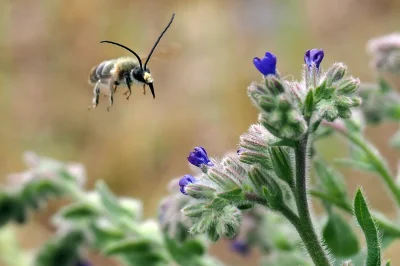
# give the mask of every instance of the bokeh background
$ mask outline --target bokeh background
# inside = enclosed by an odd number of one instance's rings
[[[191,172],[185,158],[192,147],[202,145],[215,157],[236,149],[239,135],[255,122],[257,114],[246,96],[246,89],[250,82],[262,78],[252,65],[253,56],[261,56],[268,50],[277,55],[279,72],[290,79],[299,79],[305,50],[322,47],[325,51],[324,68],[337,61],[345,62],[353,75],[365,82],[374,81],[374,75],[368,65],[369,59],[365,51],[365,44],[370,38],[400,30],[400,0],[342,0],[332,1],[310,0],[303,1],[291,0],[193,0],[189,1],[177,0],[151,1],[137,0],[0,0],[0,176],[3,185],[9,173],[24,170],[20,155],[27,150],[65,161],[77,161],[86,165],[89,178],[87,186],[91,188],[97,179],[104,179],[117,194],[138,198],[144,202],[146,217],[155,216],[159,199],[167,194],[166,185],[172,178]],[[154,79],[157,98],[153,100],[149,94],[144,96],[140,87],[134,87],[132,96],[128,102],[119,92],[111,112],[106,111],[108,100],[101,97],[98,108],[88,111],[92,96],[92,87],[87,83],[89,70],[101,61],[130,54],[115,46],[100,44],[100,40],[106,39],[123,43],[143,55],[147,54],[174,11],[177,17],[158,47],[159,53],[149,63]],[[395,213],[386,192],[375,176],[353,171],[344,171],[352,195],[357,184],[363,184],[372,205],[392,217]],[[46,220],[57,206],[50,205],[43,213],[35,216],[28,226],[17,229],[23,247],[32,248],[45,241],[53,229]],[[392,169],[397,167],[398,153],[388,148],[387,140],[395,132],[397,124],[387,124],[366,130],[369,137],[389,159]],[[226,241],[212,247],[212,251],[230,265],[257,265],[257,251],[250,259],[244,259],[230,252]],[[318,145],[328,159],[345,155],[345,144],[339,139],[333,138]],[[398,243],[385,252],[385,258],[392,258],[393,265],[400,265],[400,255],[395,253]],[[109,261],[94,256],[95,265],[111,265]],[[398,83],[395,77],[390,77],[393,84]]]

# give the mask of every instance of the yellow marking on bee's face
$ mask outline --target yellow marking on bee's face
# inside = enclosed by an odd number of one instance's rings
[[[144,77],[143,77],[147,84],[148,83],[152,83],[153,81],[152,77],[150,73],[145,72],[144,75]]]

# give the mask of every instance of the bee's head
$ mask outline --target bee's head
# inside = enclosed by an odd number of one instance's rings
[[[142,68],[138,67],[137,67],[133,69],[131,73],[131,78],[132,80],[136,80],[145,84],[149,86],[152,94],[153,96],[153,98],[155,98],[155,94],[153,84],[153,79],[149,69],[147,67],[144,71]]]
[[[152,77],[149,69],[144,70],[139,67],[137,67],[133,69],[131,73],[131,78],[140,82],[147,84],[153,83],[153,79]]]

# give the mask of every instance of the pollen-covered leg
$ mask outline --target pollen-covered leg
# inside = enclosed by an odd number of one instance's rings
[[[92,106],[89,106],[88,109],[96,108],[99,102],[100,90],[100,81],[98,81],[95,86],[93,92],[94,95],[92,99]]]
[[[113,99],[114,95],[113,97],[114,91],[114,82],[111,80],[110,80],[108,85],[109,93],[109,106],[107,107],[107,111],[111,111],[110,110],[113,104]]]

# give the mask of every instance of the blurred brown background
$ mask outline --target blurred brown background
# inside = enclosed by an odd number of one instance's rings
[[[0,177],[24,169],[21,159],[22,151],[29,150],[61,160],[81,162],[86,165],[89,177],[88,188],[92,187],[96,179],[104,179],[116,193],[141,199],[144,203],[146,216],[155,216],[158,200],[167,193],[165,187],[171,178],[191,172],[185,158],[193,146],[203,145],[212,155],[221,156],[227,151],[235,150],[239,135],[255,122],[257,113],[246,96],[246,88],[251,81],[260,79],[260,75],[252,65],[253,56],[262,56],[267,50],[277,54],[279,71],[290,78],[299,79],[304,50],[322,47],[325,51],[324,68],[336,61],[343,61],[348,65],[353,75],[360,77],[362,81],[374,81],[374,76],[368,65],[365,44],[370,38],[400,30],[400,2],[395,0],[282,1],[252,0],[191,1],[97,0],[0,0],[0,149]],[[131,99],[127,102],[120,92],[115,98],[114,107],[110,113],[106,112],[107,99],[101,97],[99,107],[88,112],[93,90],[87,82],[89,70],[101,61],[130,54],[120,48],[98,42],[104,38],[125,44],[140,54],[146,55],[174,11],[177,17],[158,47],[160,51],[173,48],[178,51],[168,58],[153,58],[149,65],[155,80],[156,100],[143,95],[140,87],[134,87]],[[357,184],[363,184],[372,205],[393,216],[394,210],[377,178],[358,172],[346,171],[352,195]],[[368,130],[368,135],[390,159],[391,166],[395,168],[399,154],[387,148],[387,140],[395,131],[397,125],[386,125]],[[33,246],[47,238],[47,230],[40,221],[40,217],[19,231],[28,246]],[[334,139],[320,144],[320,149],[330,158],[344,155],[345,147],[340,140]],[[248,262],[229,252],[226,244],[222,243],[212,250],[231,265],[241,265]],[[395,255],[396,245],[385,252],[385,258],[391,257],[393,265],[400,265],[400,257]],[[95,265],[108,265],[99,261]]]

